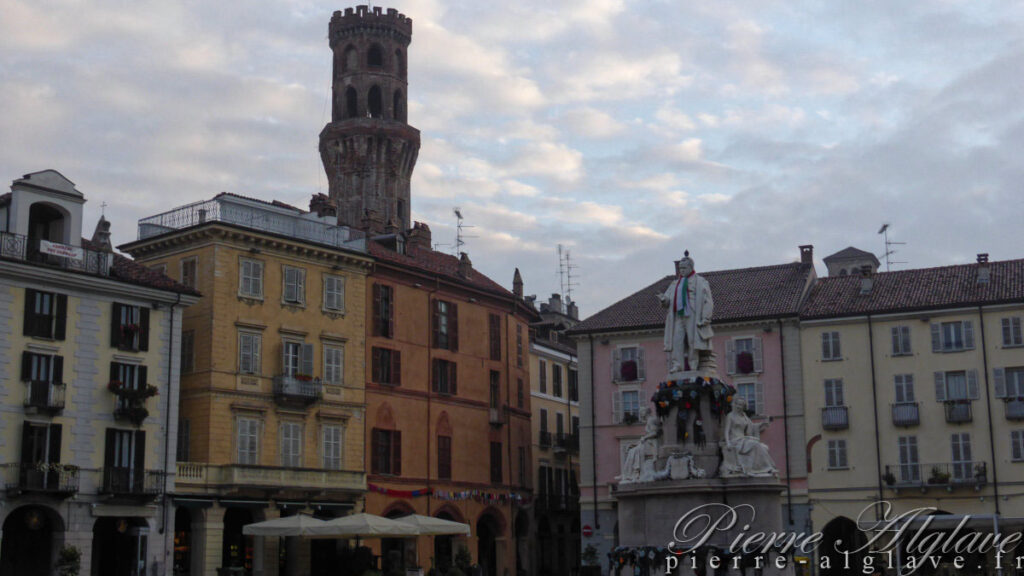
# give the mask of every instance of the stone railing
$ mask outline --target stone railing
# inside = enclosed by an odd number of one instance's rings
[[[287,489],[291,488],[329,490],[335,489],[346,490],[366,490],[366,477],[364,472],[359,471],[248,465],[214,465],[202,463],[177,462],[176,487],[181,488],[207,486],[275,488]]]

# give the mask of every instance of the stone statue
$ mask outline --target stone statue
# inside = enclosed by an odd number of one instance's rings
[[[698,370],[700,356],[710,356],[712,348],[711,339],[713,335],[711,324],[713,301],[709,284],[705,279],[694,272],[694,263],[687,250],[683,258],[676,262],[676,277],[664,294],[658,295],[663,306],[667,308],[664,335],[664,349],[668,353],[670,374],[687,370]]]
[[[620,483],[647,482],[654,480],[655,471],[654,466],[654,456],[657,452],[657,439],[661,434],[661,420],[648,408],[642,408],[640,412],[640,419],[645,421],[645,433],[640,439],[638,444],[628,450],[622,471],[616,478]]]
[[[768,477],[777,475],[777,470],[769,452],[768,446],[760,442],[760,433],[769,426],[769,421],[755,425],[746,414],[747,404],[745,397],[737,396],[732,400],[732,411],[727,415],[723,427],[723,439],[720,443],[723,457],[719,472],[720,477]]]

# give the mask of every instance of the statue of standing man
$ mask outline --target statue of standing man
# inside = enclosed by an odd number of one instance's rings
[[[687,370],[697,370],[700,365],[700,356],[709,355],[712,349],[711,339],[713,335],[711,324],[713,309],[713,300],[708,281],[694,272],[694,263],[687,250],[683,258],[676,262],[676,278],[672,281],[664,294],[659,294],[662,305],[667,308],[664,335],[664,348],[670,360],[669,367],[670,374]]]

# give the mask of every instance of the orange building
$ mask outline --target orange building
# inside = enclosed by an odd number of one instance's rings
[[[430,250],[430,229],[417,222],[404,244],[399,236],[390,236],[391,243],[369,242],[369,253],[377,260],[367,285],[366,396],[368,490],[365,511],[394,518],[414,512],[470,524],[471,537],[420,537],[418,541],[384,540],[378,544],[384,568],[402,562],[409,566],[446,568],[463,545],[487,575],[517,574],[517,567],[526,567],[530,553],[527,537],[531,499],[530,404],[528,324],[537,314],[522,301],[520,282],[514,295],[474,269],[465,253],[460,258]]]

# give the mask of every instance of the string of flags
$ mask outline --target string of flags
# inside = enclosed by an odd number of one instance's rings
[[[511,502],[521,506],[531,502],[527,497],[513,492],[495,493],[480,490],[446,491],[427,488],[415,490],[399,490],[389,488],[372,483],[368,483],[368,490],[397,498],[414,498],[433,495],[437,500],[452,501],[459,501],[472,500],[489,504],[505,504]]]

